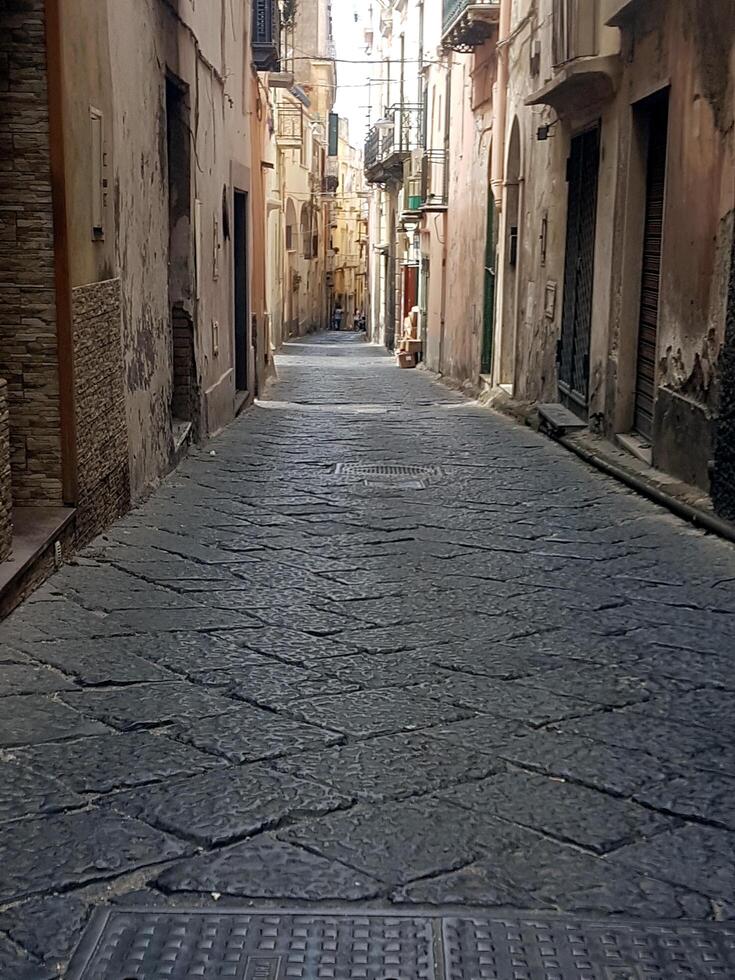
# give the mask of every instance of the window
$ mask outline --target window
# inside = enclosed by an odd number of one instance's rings
[[[553,8],[552,43],[554,66],[560,66],[577,58],[595,55],[597,51],[598,0],[554,0]]]

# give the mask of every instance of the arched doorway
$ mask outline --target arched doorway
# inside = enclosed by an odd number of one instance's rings
[[[521,137],[518,117],[515,117],[512,126],[506,165],[506,177],[504,191],[504,216],[503,279],[498,384],[512,386],[514,382],[518,305],[518,264],[520,252],[521,204]]]

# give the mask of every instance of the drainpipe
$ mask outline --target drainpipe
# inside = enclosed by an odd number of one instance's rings
[[[77,457],[74,378],[72,305],[67,216],[66,167],[65,158],[63,107],[64,82],[63,77],[60,0],[45,0],[45,34],[47,71],[50,163],[52,193],[57,345],[61,450],[62,454],[62,489],[64,504],[75,505],[78,499]]]
[[[509,70],[508,64],[509,54],[506,42],[510,34],[512,0],[501,0],[498,43],[497,48],[497,70],[496,91],[494,103],[494,118],[491,165],[491,186],[497,212],[502,211],[502,195],[504,180],[505,152],[505,140]]]

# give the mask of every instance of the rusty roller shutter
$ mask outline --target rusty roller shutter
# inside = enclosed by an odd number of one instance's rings
[[[636,373],[635,428],[642,436],[652,438],[656,379],[657,343],[664,207],[665,199],[666,154],[668,123],[668,107],[666,101],[658,100],[651,112],[650,119],[645,221],[642,266],[641,294]]]

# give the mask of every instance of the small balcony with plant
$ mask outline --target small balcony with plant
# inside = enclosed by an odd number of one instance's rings
[[[500,0],[443,0],[442,44],[445,49],[467,53],[482,45],[496,32],[499,20],[500,8]]]

